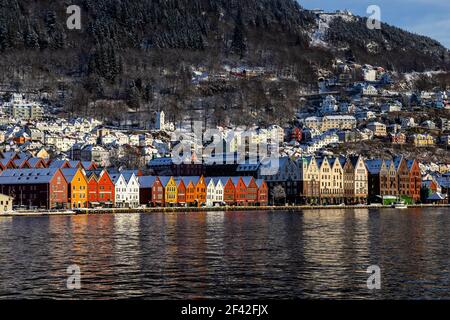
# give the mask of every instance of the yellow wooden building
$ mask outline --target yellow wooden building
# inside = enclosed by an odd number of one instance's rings
[[[171,177],[167,184],[165,188],[165,199],[166,205],[171,206],[175,206],[177,203],[178,186],[176,181],[175,181],[174,177]]]
[[[61,169],[64,176],[68,182],[68,207],[72,209],[81,208],[88,208],[88,182],[83,169],[79,168],[73,169]]]

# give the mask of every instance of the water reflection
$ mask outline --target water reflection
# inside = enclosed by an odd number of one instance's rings
[[[241,298],[450,298],[449,268],[450,264],[449,245],[450,216],[448,209],[374,210],[361,209],[357,210],[315,210],[299,212],[213,212],[169,214],[127,214],[65,217],[0,218],[0,298],[129,298],[134,297],[160,299]],[[380,265],[382,272],[382,291],[369,291],[366,286],[367,266]],[[77,291],[66,289],[67,267],[72,264],[80,265],[82,275],[82,289]]]

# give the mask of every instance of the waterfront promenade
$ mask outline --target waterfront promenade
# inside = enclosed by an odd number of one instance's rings
[[[69,215],[103,214],[130,213],[172,213],[177,212],[181,213],[198,212],[247,211],[283,211],[316,210],[335,210],[339,209],[343,210],[350,209],[392,209],[391,206],[383,205],[317,205],[313,206],[309,205],[290,205],[285,206],[235,206],[213,207],[163,207],[141,208],[110,208],[66,210],[57,210],[53,211],[45,210],[39,210],[27,211],[23,210],[19,211],[2,213],[0,217],[27,216],[46,216]],[[408,208],[450,208],[450,204],[417,204],[415,205],[408,205]]]

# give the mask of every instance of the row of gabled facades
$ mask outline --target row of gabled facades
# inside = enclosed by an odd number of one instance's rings
[[[256,180],[250,177],[223,177],[219,178],[191,177],[172,177],[140,176],[136,173],[131,171],[112,172],[102,169],[85,171],[81,168],[42,168],[38,169],[6,169],[0,175],[0,193],[14,198],[14,205],[19,208],[46,209],[72,209],[105,207],[103,208],[121,207],[136,208],[142,205],[153,207],[191,207],[225,205],[248,206],[262,206],[268,204],[268,191],[267,186],[263,180]]]
[[[232,205],[246,206],[267,205],[268,199],[268,189],[266,184],[263,180],[250,177],[224,177],[206,178],[202,176],[177,177],[155,176],[143,176],[139,170],[109,170],[98,168],[95,163],[63,160],[46,161],[42,159],[38,161],[23,154],[3,153],[0,161],[6,165],[1,168],[0,179],[0,193],[12,197],[16,207],[23,208],[67,209],[95,207],[126,207],[135,208],[142,205],[158,207],[177,206],[199,206]],[[19,164],[25,165],[20,168]],[[32,168],[31,164],[37,165]]]
[[[338,204],[342,203],[353,204],[372,202],[381,202],[386,196],[394,197],[409,198],[413,203],[420,200],[422,182],[419,164],[415,159],[410,160],[403,157],[396,157],[392,159],[376,159],[366,160],[361,157],[336,158],[332,157],[306,157],[299,162],[300,176],[300,196],[305,203]]]
[[[214,206],[218,205],[241,206],[264,206],[268,204],[268,188],[265,181],[251,177],[222,177],[206,178],[202,176],[172,177],[165,176],[161,177],[155,176],[143,176],[139,177],[141,194],[141,203],[147,205],[154,207],[188,206]]]
[[[136,207],[143,205],[156,207],[234,205],[242,206],[265,205],[276,200],[272,192],[277,185],[285,189],[285,201],[290,203],[323,204],[354,204],[372,202],[379,202],[385,196],[409,198],[413,202],[420,201],[422,180],[418,162],[400,157],[392,159],[378,159],[366,160],[362,157],[306,157],[298,159],[281,159],[278,171],[272,175],[250,174],[259,170],[257,165],[239,165],[239,174],[213,177],[197,176],[143,176],[139,170],[121,171],[97,168],[96,163],[60,160],[47,161],[42,159],[28,157],[24,154],[4,153],[0,155],[0,193],[13,197],[15,206],[31,208],[45,208]]]

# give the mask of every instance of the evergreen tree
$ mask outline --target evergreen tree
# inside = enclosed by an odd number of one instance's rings
[[[246,34],[246,32],[242,17],[241,11],[239,11],[237,16],[236,21],[231,47],[231,51],[236,54],[240,56],[241,60],[244,57],[247,51]]]

